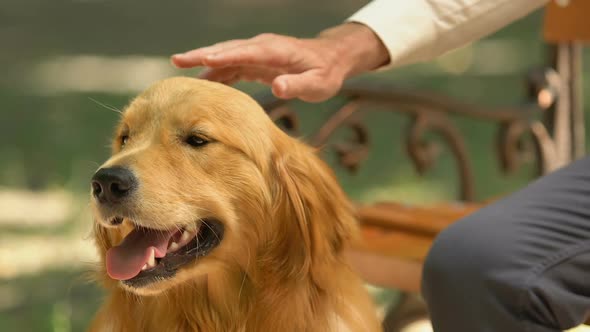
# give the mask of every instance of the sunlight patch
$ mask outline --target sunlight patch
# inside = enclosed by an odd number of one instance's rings
[[[44,226],[61,224],[70,217],[73,211],[74,201],[71,193],[63,191],[52,191],[38,192],[32,191],[0,188],[0,226],[8,225],[22,227]]]
[[[173,76],[178,76],[181,72],[172,65],[167,57],[149,56],[121,56],[78,55],[74,56],[59,56],[37,63],[33,68],[28,77],[28,84],[37,94],[50,95],[74,92],[92,92],[119,93],[123,94],[140,92],[149,86],[152,82]]]
[[[92,241],[86,236],[76,234],[68,237],[62,236],[5,236],[0,238],[0,265],[3,267],[0,270],[0,279],[14,278],[18,276],[34,274],[45,270],[52,269],[75,268],[84,267],[89,268],[98,261],[98,256]]]

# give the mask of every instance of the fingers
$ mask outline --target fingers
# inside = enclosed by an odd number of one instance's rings
[[[198,66],[209,67],[198,76],[202,78],[227,84],[233,83],[239,80],[257,81],[271,86],[273,92],[277,97],[286,99],[299,98],[305,101],[314,102],[323,101],[335,95],[340,88],[344,78],[337,74],[345,71],[331,69],[335,61],[327,61],[325,56],[321,56],[327,48],[317,42],[312,42],[291,37],[271,34],[262,34],[250,39],[228,41],[190,51],[183,54],[174,55],[171,60],[177,66],[183,68]]]
[[[341,86],[341,80],[327,77],[317,70],[312,70],[299,74],[287,74],[276,77],[272,83],[272,91],[278,98],[287,99],[297,98],[309,102],[320,102],[328,99],[337,93]]]
[[[200,48],[183,53],[176,54],[171,57],[171,62],[176,66],[180,68],[189,68],[199,66],[204,66],[204,60],[208,55],[223,51],[223,50],[241,45],[249,42],[251,40],[245,40],[242,39],[238,40],[232,40],[219,43],[209,46]]]
[[[214,67],[237,66],[261,66],[277,68],[282,67],[289,67],[292,58],[291,53],[292,46],[288,42],[268,40],[265,41],[243,44],[230,48],[224,49],[206,56],[203,61],[207,66]]]
[[[250,39],[242,40],[233,40],[194,50],[181,54],[172,55],[171,62],[178,67],[183,68],[188,68],[198,66],[205,66],[218,68],[232,66],[254,66],[283,67],[289,66],[293,58],[293,50],[298,42],[296,38],[269,34],[263,34]]]
[[[256,81],[270,86],[274,78],[283,73],[278,70],[270,68],[250,66],[240,66],[238,67],[209,68],[199,74],[199,78],[220,82],[226,84],[239,80],[252,81]]]
[[[208,68],[201,72],[197,77],[208,80],[222,83],[230,85],[231,83],[237,79],[237,68],[233,67],[228,67],[224,68],[216,69],[212,68]]]

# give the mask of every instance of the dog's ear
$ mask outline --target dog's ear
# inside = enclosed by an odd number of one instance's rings
[[[345,244],[355,232],[357,225],[352,206],[329,167],[317,156],[315,150],[289,137],[282,146],[277,146],[277,150],[272,159],[274,174],[273,192],[274,196],[274,223],[284,228],[279,232],[284,238],[275,240],[282,242],[283,254],[287,254],[293,261],[284,263],[287,270],[295,274],[311,272],[314,279],[319,282],[322,278],[322,273],[327,265],[343,259],[342,251]]]

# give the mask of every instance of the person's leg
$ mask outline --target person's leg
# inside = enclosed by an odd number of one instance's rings
[[[422,290],[430,311],[434,329],[438,332],[491,332],[560,331],[580,324],[590,310],[590,158],[586,158],[540,179],[518,192],[481,210],[451,226],[437,237],[425,263]]]

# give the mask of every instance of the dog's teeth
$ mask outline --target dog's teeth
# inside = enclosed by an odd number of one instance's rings
[[[155,256],[155,250],[153,249],[152,248],[150,256],[146,265],[148,265],[148,267],[154,267],[156,265]]]
[[[174,242],[174,241],[169,244],[167,251],[169,252],[173,252],[184,246],[190,242],[196,235],[198,231],[192,230],[185,230],[177,241]]]
[[[147,269],[148,268],[148,264],[147,263],[142,267],[141,271],[142,269],[142,271]]]
[[[187,243],[193,236],[194,238],[194,232],[186,231],[184,231],[179,241],[181,243]]]
[[[169,252],[174,252],[179,249],[179,247],[178,243],[174,242],[171,242],[167,250]]]

